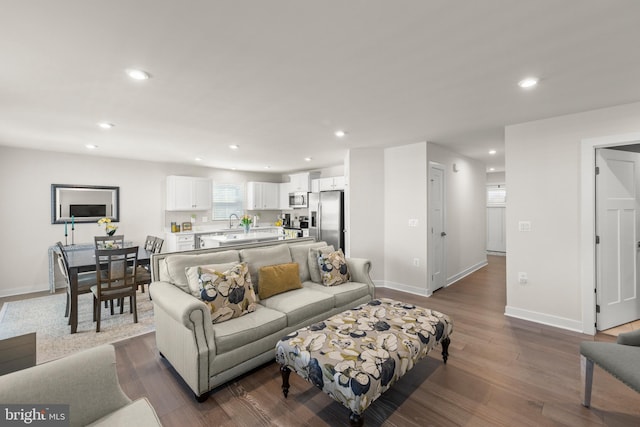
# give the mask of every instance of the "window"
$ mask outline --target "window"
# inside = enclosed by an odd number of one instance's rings
[[[213,183],[213,199],[212,220],[224,220],[228,219],[230,215],[234,213],[240,217],[243,212],[243,184],[218,183]]]
[[[506,203],[506,189],[504,185],[488,185],[487,188],[487,206],[504,206]]]

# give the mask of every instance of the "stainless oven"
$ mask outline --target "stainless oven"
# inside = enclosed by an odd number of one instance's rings
[[[289,194],[289,208],[304,208],[308,207],[308,193],[304,192],[294,192]]]

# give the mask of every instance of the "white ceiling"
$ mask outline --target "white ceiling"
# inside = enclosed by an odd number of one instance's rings
[[[0,15],[0,145],[87,154],[86,143],[99,145],[90,155],[191,163],[223,168],[262,171],[267,164],[274,173],[342,164],[348,148],[398,145],[422,141],[433,141],[504,171],[504,126],[511,124],[640,100],[640,0],[482,0],[450,1],[354,0],[290,1],[49,0],[2,0]],[[152,79],[142,82],[130,80],[123,71],[134,66],[150,72]],[[537,89],[524,91],[515,84],[530,74],[542,79]],[[95,125],[102,120],[117,125],[105,131]],[[332,134],[342,128],[349,134],[341,140]],[[238,151],[229,150],[229,143],[241,145]],[[499,152],[493,157],[486,154],[491,147]]]

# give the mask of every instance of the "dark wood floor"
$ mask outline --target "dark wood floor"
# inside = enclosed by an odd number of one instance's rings
[[[490,256],[488,266],[428,298],[379,288],[377,296],[394,298],[442,311],[455,320],[447,366],[443,365],[439,351],[431,354],[369,407],[365,414],[365,426],[640,426],[640,395],[596,367],[591,410],[580,406],[579,342],[592,337],[504,316],[505,300],[505,258]],[[165,426],[348,426],[348,410],[295,375],[291,375],[291,387],[288,399],[282,397],[279,367],[273,362],[216,389],[205,403],[197,403],[188,389],[157,351],[153,333],[117,343],[118,372],[123,389],[132,399],[148,396]],[[612,341],[612,337],[600,333],[595,340]]]

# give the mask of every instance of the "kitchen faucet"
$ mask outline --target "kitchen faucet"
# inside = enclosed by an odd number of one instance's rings
[[[229,229],[233,228],[232,227],[232,217],[235,216],[239,221],[239,218],[237,214],[233,213],[229,216]]]

